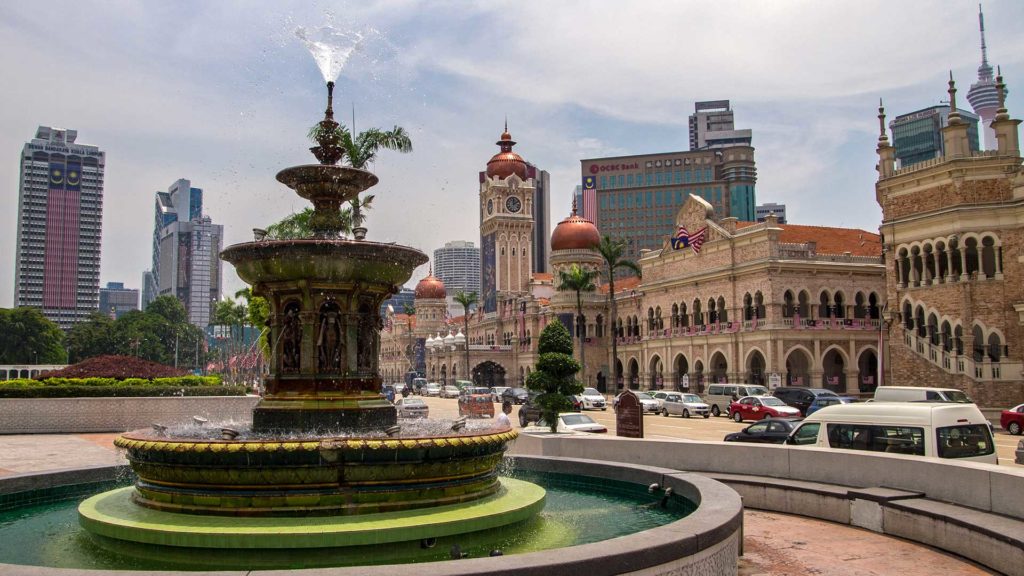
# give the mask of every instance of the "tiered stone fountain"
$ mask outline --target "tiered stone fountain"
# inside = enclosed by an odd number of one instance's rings
[[[120,541],[203,548],[261,548],[338,547],[423,540],[491,528],[527,519],[544,506],[544,490],[530,483],[498,478],[496,470],[514,430],[446,422],[398,425],[395,408],[380,394],[381,380],[377,372],[382,301],[395,292],[428,257],[418,250],[404,246],[340,238],[339,207],[378,182],[371,172],[337,165],[344,152],[328,135],[337,126],[332,111],[333,83],[328,82],[328,105],[317,146],[311,149],[320,163],[283,169],[276,178],[314,204],[313,238],[294,240],[263,240],[229,246],[221,254],[270,306],[271,375],[266,379],[266,393],[254,410],[251,429],[222,433],[216,429],[192,427],[135,431],[117,438],[138,478],[135,486],[100,494],[83,502],[79,509],[80,522],[92,533]]]

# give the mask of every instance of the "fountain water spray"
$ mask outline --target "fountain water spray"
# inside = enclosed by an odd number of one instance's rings
[[[361,32],[338,30],[329,25],[325,25],[318,28],[308,29],[300,26],[295,29],[294,34],[307,48],[316,62],[325,81],[334,82],[354,52],[359,49],[366,35]]]

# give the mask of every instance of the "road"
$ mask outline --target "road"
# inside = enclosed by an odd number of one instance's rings
[[[725,417],[693,418],[685,419],[680,417],[647,414],[644,418],[645,437],[650,439],[669,440],[721,441],[727,434],[740,431],[752,422],[740,424]],[[1024,436],[1012,436],[997,428],[995,432],[995,443],[1000,465],[1021,466],[1014,463],[1017,444]],[[431,418],[454,418],[458,416],[456,399],[423,398],[431,408]],[[586,411],[594,420],[608,427],[610,433],[615,434],[615,416],[612,408],[605,411]],[[518,406],[510,417],[514,424],[518,424]],[[501,408],[496,404],[496,410]]]

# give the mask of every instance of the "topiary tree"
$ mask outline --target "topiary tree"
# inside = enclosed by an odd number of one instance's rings
[[[569,396],[581,393],[584,387],[576,380],[575,375],[580,369],[580,364],[573,357],[572,339],[567,329],[559,321],[544,327],[539,340],[539,358],[535,370],[527,378],[527,388],[541,393],[534,402],[540,407],[542,417],[549,425],[552,432],[556,432],[558,413],[573,409]]]

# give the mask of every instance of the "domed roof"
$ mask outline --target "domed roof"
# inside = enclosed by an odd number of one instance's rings
[[[449,330],[449,334],[445,337],[444,337],[443,341],[445,345],[451,345],[455,342],[455,337]]]
[[[488,161],[486,173],[489,178],[496,176],[503,179],[515,174],[524,180],[527,178],[527,165],[523,158],[511,150],[515,143],[507,129],[507,122],[505,130],[502,134],[501,139],[495,143],[499,146],[501,151],[495,155]]]
[[[596,226],[589,220],[577,215],[575,201],[574,201],[572,214],[557,225],[552,234],[550,243],[552,251],[575,249],[589,249],[600,243],[600,234]]]
[[[443,281],[433,275],[431,269],[427,276],[418,282],[415,291],[415,299],[444,299],[446,296],[446,290]]]

